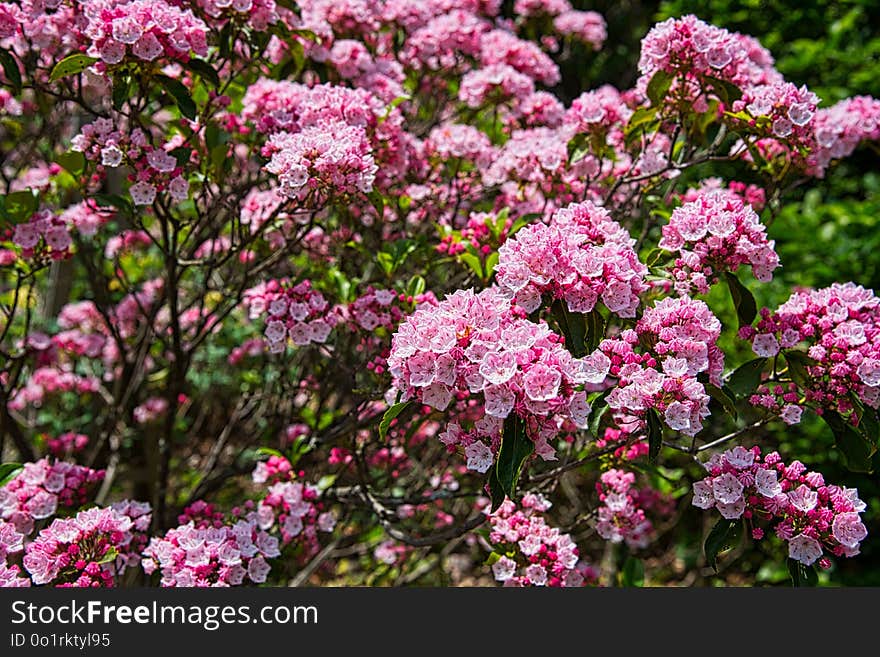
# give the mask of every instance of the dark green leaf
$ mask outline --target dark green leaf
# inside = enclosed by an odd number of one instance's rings
[[[655,461],[661,451],[663,434],[661,421],[655,409],[649,409],[646,416],[647,422],[647,429],[649,445],[649,457],[650,461]]]
[[[123,107],[125,102],[131,95],[130,90],[131,82],[127,76],[118,76],[114,78],[112,92],[112,103],[115,110],[120,111]]]
[[[498,478],[495,467],[490,467],[489,476],[487,482],[487,486],[489,491],[491,502],[491,506],[490,510],[493,512],[503,503],[506,495],[504,490]]]
[[[170,151],[169,154],[175,158],[179,167],[181,167],[189,163],[192,153],[192,148],[181,146]]]
[[[708,535],[704,544],[704,549],[707,562],[717,573],[717,558],[718,554],[730,548],[739,540],[739,536],[741,532],[742,524],[741,519],[728,519],[721,517]]]
[[[180,81],[165,75],[157,75],[156,78],[173,99],[181,113],[181,115],[191,120],[195,120],[197,116],[197,108],[187,87]]]
[[[18,463],[4,463],[0,465],[0,488],[16,477],[22,471],[22,465]]]
[[[659,69],[652,77],[647,86],[646,92],[649,99],[654,106],[660,105],[664,99],[670,88],[674,79],[674,74]]]
[[[733,272],[725,272],[725,276],[737,314],[740,327],[751,325],[757,314],[757,308],[755,300],[752,294],[739,280]]]
[[[878,422],[878,416],[877,411],[869,407],[864,407],[859,416],[859,422],[858,429],[865,438],[875,445],[880,444],[880,422]]]
[[[728,388],[739,398],[745,397],[754,393],[761,381],[761,375],[767,363],[768,358],[760,357],[747,362],[736,369],[730,376],[727,383]]]
[[[644,584],[644,565],[642,560],[632,556],[628,555],[624,563],[620,573],[620,584],[624,587],[642,587]]]
[[[807,566],[793,559],[789,558],[787,564],[793,587],[815,587],[818,583],[818,575],[813,565]]]
[[[278,66],[273,75],[276,80],[289,80],[298,76],[304,67],[306,59],[302,43],[298,41],[288,41],[290,52],[289,56]]]
[[[18,223],[29,219],[36,210],[38,204],[37,199],[32,190],[25,190],[14,192],[5,196],[3,205],[5,218],[12,223]]]
[[[232,51],[233,39],[233,31],[234,25],[233,21],[228,21],[223,27],[220,32],[218,39],[219,52],[222,59],[228,59]]]
[[[718,96],[724,103],[728,107],[742,96],[742,90],[735,85],[725,80],[713,77],[707,77],[706,79],[713,88]]]
[[[392,421],[399,416],[410,403],[409,401],[397,403],[388,408],[384,414],[379,426],[379,436],[381,440],[385,440]]]
[[[135,208],[129,200],[121,196],[113,194],[106,194],[101,193],[90,196],[99,206],[109,207],[113,207],[117,209],[123,214],[132,218],[135,214]]]
[[[426,288],[426,281],[421,275],[417,275],[412,277],[409,281],[406,289],[407,295],[415,298],[422,294]]]
[[[878,448],[867,440],[857,430],[835,411],[825,410],[822,416],[834,434],[836,445],[845,458],[847,468],[851,471],[869,473],[873,471],[872,458]]]
[[[205,81],[209,83],[215,88],[219,88],[221,83],[218,74],[212,66],[202,59],[195,58],[191,58],[186,65],[189,69],[197,74]]]
[[[726,412],[732,416],[735,421],[738,417],[738,412],[733,398],[726,392],[723,389],[708,383],[703,383],[707,393],[720,404],[724,408]]]
[[[98,61],[98,57],[93,57],[82,54],[74,54],[63,59],[54,66],[50,74],[50,81],[55,81],[68,76],[80,73],[93,64]]]
[[[368,199],[375,210],[379,219],[383,219],[384,215],[385,201],[383,195],[375,189],[367,194]]]
[[[525,462],[534,450],[534,443],[527,435],[524,421],[512,412],[504,421],[501,446],[499,451],[495,468],[497,479],[503,491],[508,497],[513,498],[516,485]]]
[[[576,357],[583,357],[588,353],[587,346],[587,339],[588,327],[587,316],[581,313],[574,313],[569,310],[567,304],[564,300],[555,300],[551,306],[551,311],[565,339],[565,347]]]
[[[796,383],[803,388],[809,387],[812,382],[812,379],[807,368],[816,365],[816,361],[811,358],[802,352],[790,350],[783,353],[786,361],[791,379]]]
[[[4,49],[0,49],[0,64],[6,77],[13,89],[15,93],[20,93],[22,85],[22,80],[19,67],[17,62],[10,52]]]
[[[72,174],[76,176],[81,175],[85,168],[86,162],[85,158],[82,153],[75,151],[69,151],[60,155],[56,158],[56,162]]]
[[[573,163],[579,160],[590,151],[590,145],[588,137],[586,134],[580,133],[582,134],[576,134],[567,144],[568,159],[569,163]]]
[[[628,122],[626,130],[630,132],[641,126],[654,122],[656,118],[658,109],[657,107],[642,107],[635,111]]]

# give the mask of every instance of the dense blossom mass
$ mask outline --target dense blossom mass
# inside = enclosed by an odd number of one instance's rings
[[[792,574],[821,568],[828,583],[839,575],[831,560],[856,556],[867,542],[874,495],[860,483],[863,502],[844,469],[872,472],[880,436],[880,300],[858,281],[781,291],[792,279],[783,257],[792,243],[778,217],[799,187],[831,175],[838,161],[880,141],[880,101],[863,94],[835,102],[784,76],[759,40],[685,14],[645,29],[627,89],[568,77],[616,59],[627,47],[601,15],[560,0],[21,0],[0,6],[0,587],[486,584],[555,587],[705,581],[721,550],[691,545],[708,515],[717,524],[710,537],[746,526],[746,570],[788,558]],[[779,455],[808,447],[811,466]],[[796,424],[813,414],[825,421],[804,432]],[[774,311],[755,301],[791,297]],[[761,447],[730,447],[760,434]]]

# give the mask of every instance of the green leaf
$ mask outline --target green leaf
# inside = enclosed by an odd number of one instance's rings
[[[0,64],[6,77],[16,94],[21,91],[22,84],[22,80],[18,64],[10,52],[4,49],[0,49]]]
[[[599,438],[599,430],[601,427],[603,417],[609,409],[606,399],[611,390],[611,388],[588,399],[592,409],[592,414],[590,419],[589,430],[590,434],[595,438]]]
[[[663,70],[658,70],[653,76],[649,82],[646,91],[648,98],[654,106],[660,105],[668,92],[675,77],[673,73],[669,73]]]
[[[191,120],[195,120],[197,116],[197,107],[187,87],[180,81],[165,75],[157,75],[156,78],[163,87],[174,100],[182,116]]]
[[[487,487],[489,491],[491,502],[490,511],[494,512],[504,501],[505,497],[505,492],[497,476],[496,467],[491,467],[489,473],[487,483]]]
[[[483,279],[483,264],[479,257],[471,253],[464,252],[458,256],[458,260],[468,266],[478,278]]]
[[[373,207],[376,211],[378,218],[381,219],[384,217],[384,212],[385,202],[384,198],[380,192],[373,190],[367,194],[367,197]]]
[[[50,74],[50,81],[53,82],[65,77],[80,73],[93,64],[98,61],[98,57],[93,57],[82,54],[74,54],[63,59],[54,66]]]
[[[304,67],[306,59],[303,45],[301,42],[293,40],[285,40],[289,47],[289,56],[278,66],[273,75],[276,80],[287,80],[297,77]]]
[[[283,453],[276,449],[268,447],[263,446],[256,449],[256,454],[260,455],[280,457],[286,459],[287,457]]]
[[[424,293],[426,286],[426,281],[422,276],[418,275],[411,277],[406,288],[407,295],[415,298]]]
[[[878,416],[877,411],[869,407],[863,407],[859,415],[859,419],[858,430],[865,438],[875,445],[880,444],[880,421],[878,421]]]
[[[500,258],[499,251],[494,251],[490,253],[486,259],[485,266],[485,274],[484,278],[487,279],[493,274],[498,263]]]
[[[551,311],[565,339],[565,347],[576,357],[583,357],[588,353],[587,346],[587,336],[588,330],[587,315],[580,313],[572,313],[564,300],[555,300],[551,306]]]
[[[706,79],[726,106],[730,106],[735,101],[742,97],[742,90],[735,85],[725,80],[718,78],[707,76]]]
[[[811,358],[804,353],[799,351],[790,350],[782,352],[786,361],[791,379],[802,388],[806,388],[811,385],[812,379],[807,368],[816,365],[816,361]]]
[[[635,111],[628,122],[626,130],[630,132],[641,126],[651,123],[656,119],[658,108],[656,107],[642,107]]]
[[[85,168],[86,162],[85,158],[82,153],[75,151],[69,151],[60,155],[56,159],[57,163],[72,174],[76,176],[81,175]]]
[[[503,492],[513,500],[515,489],[525,461],[534,452],[534,443],[527,435],[524,421],[512,412],[504,421],[501,445],[498,455],[495,470],[498,482]]]
[[[826,410],[822,413],[822,417],[831,429],[835,437],[836,446],[844,456],[846,466],[850,471],[868,473],[873,472],[872,458],[878,448],[867,440],[857,430],[835,411]]]
[[[100,564],[105,564],[114,562],[118,556],[118,552],[115,547],[110,547],[106,553],[95,563]]]
[[[38,200],[31,189],[21,191],[14,192],[5,196],[3,206],[4,214],[8,221],[14,223],[18,223],[27,220],[37,210]]]
[[[736,420],[738,417],[738,412],[734,400],[723,389],[708,383],[704,383],[704,387],[711,398],[715,399],[725,410],[729,414]]]
[[[644,564],[642,560],[632,556],[628,555],[620,572],[620,585],[623,587],[643,587],[644,583]]]
[[[739,398],[745,397],[752,394],[757,388],[761,381],[761,375],[767,363],[768,359],[764,357],[760,357],[749,361],[737,368],[730,376],[727,383],[727,387]]]
[[[793,559],[789,558],[787,564],[793,587],[814,587],[818,585],[818,575],[813,565],[807,566]]]
[[[111,98],[113,107],[118,111],[121,111],[125,102],[131,95],[130,91],[131,81],[127,76],[117,75],[119,76],[114,77]]]
[[[196,58],[192,58],[187,62],[186,67],[200,76],[205,81],[209,83],[215,88],[219,88],[221,83],[219,76],[214,68],[204,60]]]
[[[169,154],[175,158],[179,167],[182,167],[187,164],[190,160],[193,152],[191,148],[183,146],[170,150]]]
[[[385,440],[392,421],[400,415],[407,406],[411,403],[407,401],[397,403],[389,407],[384,414],[379,426],[379,436],[381,440]]]
[[[733,272],[725,272],[725,276],[737,314],[740,328],[744,326],[751,325],[757,314],[757,308],[755,300],[752,294],[739,280]]]
[[[17,476],[21,472],[23,468],[22,464],[16,463],[4,463],[0,465],[0,487],[2,487]]]
[[[742,527],[742,523],[740,519],[732,519],[720,518],[707,537],[704,544],[704,551],[708,563],[717,573],[717,558],[718,554],[732,547],[739,539]]]
[[[568,142],[567,147],[568,159],[569,163],[574,163],[581,159],[585,155],[589,153],[590,149],[589,137],[585,134],[581,133],[576,135]]]
[[[658,415],[655,409],[649,409],[647,412],[647,429],[649,445],[649,460],[653,462],[657,459],[662,447],[662,440],[663,434],[662,425]]]
[[[114,207],[127,217],[132,217],[136,214],[133,204],[127,199],[119,195],[99,193],[90,196],[99,206],[110,207]]]
[[[228,59],[232,51],[233,41],[233,33],[234,25],[233,21],[228,21],[221,30],[218,39],[218,46],[221,59]]]

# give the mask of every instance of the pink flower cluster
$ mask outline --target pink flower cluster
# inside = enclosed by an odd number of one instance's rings
[[[281,481],[289,481],[294,475],[290,461],[286,457],[275,455],[271,455],[266,461],[262,461],[257,464],[252,474],[252,479],[255,483],[264,484],[268,482],[275,483]]]
[[[217,19],[243,17],[253,29],[259,31],[266,31],[272,25],[278,22],[279,17],[275,0],[198,0],[199,5],[209,17]]]
[[[265,170],[277,176],[280,185],[278,191],[283,196],[301,201],[311,198],[317,204],[325,203],[328,198],[340,195],[366,193],[372,191],[378,167],[373,157],[371,146],[364,128],[340,122],[328,122],[322,125],[309,127],[295,133],[279,133],[272,136],[263,149],[263,155],[270,158]]]
[[[789,557],[808,566],[823,558],[824,550],[838,557],[858,555],[860,542],[868,535],[860,516],[867,506],[858,497],[858,490],[826,484],[821,473],[811,472],[798,460],[786,466],[778,453],[772,452],[762,457],[758,446],[748,449],[738,446],[712,457],[705,465],[710,476],[693,484],[693,505],[702,509],[716,508],[723,517],[732,520],[743,517],[753,526],[752,535],[757,541],[765,535],[757,523],[766,522],[772,525],[777,536],[788,542]],[[828,559],[824,557],[819,564],[827,567]]]
[[[556,31],[562,35],[569,36],[592,46],[593,50],[599,50],[607,37],[607,24],[601,15],[593,11],[581,11],[572,9],[561,13],[554,18],[553,25]]]
[[[440,244],[436,246],[438,252],[456,255],[469,251],[467,245],[471,246],[483,257],[487,257],[493,252],[493,248],[504,242],[515,221],[507,215],[501,224],[502,215],[498,213],[470,212],[466,224],[459,230],[451,231],[442,238]]]
[[[603,450],[614,445],[620,445],[612,453],[615,458],[627,461],[632,461],[649,455],[649,445],[647,440],[640,436],[634,437],[624,430],[619,428],[607,427],[602,436],[597,438],[595,444],[597,449]]]
[[[30,405],[37,407],[41,406],[49,395],[71,392],[78,394],[86,394],[98,391],[100,384],[100,380],[93,376],[79,375],[70,370],[49,366],[36,368],[33,372],[24,386],[19,388],[14,397],[9,403],[9,407],[14,410],[21,410]]]
[[[454,123],[444,123],[432,129],[424,144],[425,154],[430,158],[434,158],[445,165],[453,165],[458,160],[474,164],[481,169],[487,167],[491,162],[495,150],[487,135],[473,126]]]
[[[735,272],[743,264],[751,265],[755,279],[768,283],[772,278],[772,273],[779,265],[779,259],[774,249],[776,242],[767,239],[766,230],[753,208],[731,193],[722,191],[708,191],[698,194],[697,198],[675,209],[668,223],[662,227],[662,237],[659,243],[661,249],[678,253],[671,272],[674,279],[674,287],[679,294],[685,295],[695,291],[704,295],[725,271]]]
[[[680,18],[670,18],[654,26],[642,40],[639,69],[643,76],[640,86],[659,70],[687,76],[690,80],[706,77],[719,78],[742,88],[781,81],[781,75],[774,69],[772,56],[753,38],[705,23],[693,15],[687,15]]]
[[[247,580],[257,584],[265,582],[271,568],[266,560],[280,555],[278,540],[256,527],[253,522],[240,520],[232,524],[223,524],[216,526],[198,527],[192,521],[170,530],[163,537],[153,537],[143,553],[142,568],[149,575],[159,569],[161,573],[161,587],[220,587],[241,585]]]
[[[24,464],[23,469],[19,474],[0,489],[0,518],[13,524],[20,533],[29,534],[34,530],[34,520],[44,520],[54,515],[59,507],[74,508],[86,503],[90,497],[93,486],[102,480],[105,474],[103,470],[95,470],[68,462],[56,461],[52,464],[47,457],[36,462]]]
[[[634,317],[639,303],[638,295],[648,289],[643,279],[648,270],[639,260],[633,248],[634,241],[622,226],[612,220],[607,211],[586,201],[557,210],[549,224],[538,223],[524,228],[499,249],[499,261],[496,267],[496,279],[502,290],[515,297],[517,303],[529,313],[539,308],[544,294],[564,300],[571,312],[584,313],[592,311],[600,299],[609,310],[623,317]]]
[[[48,438],[46,442],[46,446],[50,454],[57,458],[65,458],[77,454],[85,449],[89,442],[88,436],[71,432],[66,432],[54,438]]]
[[[602,506],[599,507],[596,531],[601,537],[613,543],[625,542],[631,549],[646,548],[654,531],[653,525],[647,518],[643,508],[639,505],[638,492],[634,485],[635,481],[634,473],[617,469],[611,469],[602,474],[596,486]]]
[[[822,178],[826,170],[833,160],[849,156],[863,141],[877,141],[880,137],[880,100],[865,96],[857,96],[843,100],[832,106],[818,110],[812,123],[815,134],[815,150],[810,159],[812,174]]]
[[[127,165],[135,171],[128,177],[132,183],[128,191],[136,205],[151,205],[159,191],[167,191],[172,201],[181,202],[188,198],[189,184],[177,159],[168,152],[173,149],[173,141],[166,144],[164,148],[154,148],[149,142],[148,136],[138,127],[129,133],[118,130],[110,119],[99,118],[95,122],[85,125],[72,141],[72,150],[83,153],[87,160],[98,163],[98,169],[101,173],[107,168],[114,168]]]
[[[22,572],[18,565],[8,563],[9,557],[23,552],[25,535],[19,532],[13,524],[0,519],[0,588],[27,587],[31,586],[31,579],[22,576]]]
[[[435,17],[410,35],[400,56],[401,62],[410,67],[417,70],[427,69],[435,71],[442,70],[454,70],[463,66],[465,57],[476,57],[480,55],[482,35],[491,29],[491,25],[485,20],[468,11],[454,10]]]
[[[380,327],[390,330],[394,330],[403,318],[403,312],[395,303],[398,299],[398,295],[394,290],[384,289],[376,289],[369,287],[366,292],[348,306],[348,311],[353,321],[365,331],[373,331]]]
[[[597,370],[617,379],[616,385],[606,398],[609,406],[615,413],[618,424],[631,433],[643,427],[646,413],[653,408],[668,426],[689,436],[693,436],[702,429],[702,419],[709,415],[709,397],[697,376],[704,371],[717,383],[723,364],[723,357],[716,344],[721,325],[704,303],[686,298],[663,299],[647,311],[634,330],[623,330],[619,337],[603,340],[598,349],[588,357]]]
[[[471,108],[478,108],[488,104],[498,103],[531,95],[534,91],[534,81],[530,77],[503,63],[497,63],[467,72],[462,78],[459,90],[459,99]]]
[[[745,110],[756,122],[767,125],[767,134],[805,148],[812,148],[814,136],[812,122],[820,99],[804,86],[799,88],[785,81],[747,89],[741,98],[733,103],[732,108],[734,112]]]
[[[281,537],[281,544],[286,545],[298,537],[304,544],[308,552],[313,553],[318,550],[317,531],[332,532],[337,521],[332,511],[323,511],[323,506],[319,499],[318,489],[310,484],[288,480],[275,483],[268,487],[265,495],[257,505],[255,521],[261,530],[269,531],[276,527]]]
[[[70,235],[68,224],[62,216],[56,215],[50,210],[44,209],[33,214],[28,221],[16,224],[12,232],[11,241],[22,249],[21,256],[30,259],[60,260],[70,257],[71,253],[72,239]]]
[[[756,328],[744,327],[740,332],[740,338],[752,340],[754,353],[764,357],[773,357],[783,349],[792,349],[804,343],[807,348],[806,354],[810,360],[806,366],[810,379],[802,384],[806,386],[804,403],[818,409],[829,408],[848,415],[854,408],[849,398],[851,392],[863,403],[872,408],[880,407],[880,300],[871,291],[852,283],[836,284],[816,291],[797,291],[772,314],[764,308]],[[797,401],[797,394],[790,401]]]
[[[663,361],[668,358],[685,360],[687,376],[694,377],[703,372],[707,373],[711,383],[720,387],[725,355],[717,345],[721,332],[721,322],[704,302],[686,297],[676,298],[667,298],[657,301],[653,308],[646,308],[635,329],[640,339],[641,345],[654,353]]]
[[[512,33],[505,30],[495,29],[483,35],[480,44],[480,61],[483,66],[488,68],[496,64],[506,64],[533,80],[552,87],[560,81],[561,77],[558,65],[533,42],[521,39]]]
[[[203,57],[207,55],[207,26],[188,9],[181,9],[163,0],[132,0],[124,3],[113,0],[90,0],[82,5],[82,11],[88,22],[83,32],[93,41],[89,53],[100,58],[107,65],[120,64],[127,55],[133,56],[134,60],[153,61],[160,57],[187,62],[191,52]]]
[[[312,343],[322,344],[326,341],[335,323],[336,319],[323,295],[318,291],[313,289],[309,280],[305,280],[293,286],[274,280],[267,283],[261,304],[265,303],[265,312],[268,316],[264,335],[269,344],[270,353],[279,353],[285,351],[289,338],[296,346],[303,346]],[[255,308],[251,305],[252,314]]]
[[[111,587],[115,585],[115,578],[125,567],[127,560],[118,558],[129,550],[135,529],[132,518],[112,508],[96,508],[80,511],[74,518],[56,519],[38,534],[34,541],[26,546],[23,564],[31,576],[33,583],[39,585],[53,583],[57,587]],[[144,529],[149,526],[149,515],[146,521]]]
[[[393,337],[388,366],[394,378],[392,385],[402,393],[402,399],[415,399],[438,410],[445,410],[452,401],[483,393],[485,415],[501,420],[514,413],[527,422],[527,429],[537,444],[537,452],[545,458],[552,458],[553,449],[546,445],[546,434],[537,429],[549,423],[558,431],[551,418],[554,414],[573,421],[577,426],[585,427],[590,408],[581,384],[596,381],[595,374],[584,361],[575,358],[561,345],[561,339],[543,323],[538,324],[527,320],[502,292],[493,287],[476,294],[471,290],[460,290],[448,296],[436,306],[422,306],[402,323]],[[487,459],[483,458],[480,465],[485,466]]]
[[[570,536],[547,524],[542,514],[549,509],[550,503],[539,495],[527,494],[522,497],[520,509],[507,498],[496,511],[489,515],[490,530],[489,539],[496,553],[502,555],[491,565],[495,580],[507,587],[538,586],[561,587],[578,587],[584,585],[584,577],[579,566],[578,548]]]
[[[610,85],[604,85],[599,88],[591,91],[585,92],[573,100],[569,109],[565,111],[564,122],[566,127],[574,133],[599,133],[615,127],[620,128],[628,122],[633,112],[625,103],[619,91]]]

